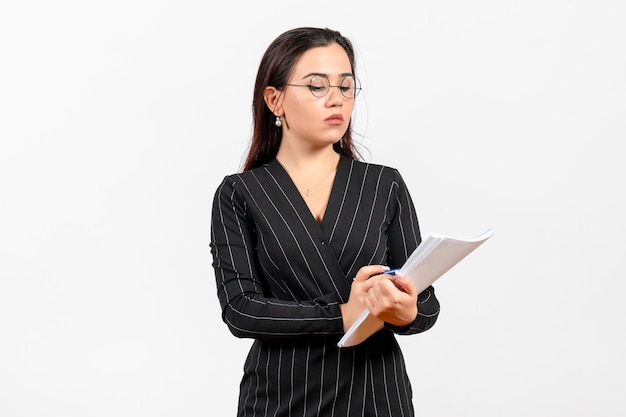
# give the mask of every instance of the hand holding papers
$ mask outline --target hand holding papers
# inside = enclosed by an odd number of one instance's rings
[[[412,280],[416,287],[418,293],[420,293],[494,234],[493,230],[489,229],[482,234],[470,239],[461,239],[435,234],[429,234],[412,253],[399,271]],[[360,343],[384,326],[384,322],[371,314],[366,309],[357,320],[348,330],[338,343],[338,347],[349,347]]]

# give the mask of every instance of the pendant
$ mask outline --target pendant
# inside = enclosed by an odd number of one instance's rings
[[[307,189],[306,194],[306,196],[311,196],[312,194],[312,193],[311,189]]]

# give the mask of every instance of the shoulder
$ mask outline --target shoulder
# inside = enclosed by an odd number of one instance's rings
[[[382,181],[394,183],[403,183],[402,177],[398,169],[387,165],[355,160],[351,160],[347,158],[345,164],[349,164],[349,171],[358,177],[374,177],[378,178]]]
[[[249,170],[226,175],[218,186],[214,196],[214,200],[231,201],[237,201],[242,202],[246,200],[253,201],[257,201],[264,198],[265,195],[275,182],[275,177],[277,174],[277,169],[272,161],[259,167]]]
[[[256,180],[260,177],[266,175],[269,164],[265,164],[265,165],[246,171],[229,174],[224,177],[218,188],[218,190],[225,187],[230,188],[237,188],[241,186]]]

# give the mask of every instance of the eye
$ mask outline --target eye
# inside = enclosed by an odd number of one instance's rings
[[[349,89],[350,88],[354,88],[355,84],[355,81],[353,77],[351,76],[345,76],[341,81],[341,88],[345,88]]]
[[[309,89],[313,94],[322,95],[328,90],[329,84],[328,80],[321,76],[317,76],[312,77],[309,84]]]

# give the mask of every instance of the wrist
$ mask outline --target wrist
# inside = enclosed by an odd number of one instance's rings
[[[344,332],[348,330],[356,320],[356,316],[352,313],[351,309],[348,303],[344,303],[346,304],[340,304],[339,306],[342,317],[343,326],[343,330]]]

